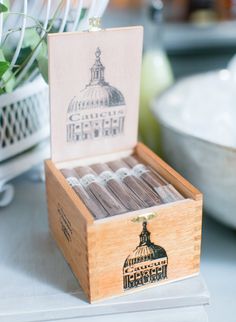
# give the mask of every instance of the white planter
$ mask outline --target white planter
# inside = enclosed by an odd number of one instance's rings
[[[13,92],[0,95],[0,162],[16,155],[32,147],[41,141],[49,135],[49,110],[48,87],[41,77],[38,77],[37,79],[17,89]]]

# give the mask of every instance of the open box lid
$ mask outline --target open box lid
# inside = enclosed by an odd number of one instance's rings
[[[143,27],[134,27],[114,29],[108,29],[99,31],[52,34],[48,35],[49,55],[50,112],[51,118],[51,159],[55,162],[61,162],[90,157],[131,149],[137,144],[138,114],[143,32]]]

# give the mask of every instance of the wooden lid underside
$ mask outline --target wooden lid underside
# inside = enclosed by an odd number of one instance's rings
[[[50,34],[48,38],[49,48],[49,71],[51,126],[51,157],[54,162],[60,162],[91,157],[131,149],[137,144],[138,111],[143,32],[142,27],[131,27],[129,28],[109,29],[96,32],[85,32]]]

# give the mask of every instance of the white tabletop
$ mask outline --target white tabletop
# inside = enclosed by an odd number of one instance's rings
[[[201,271],[204,277],[210,292],[211,299],[210,300],[210,305],[207,309],[210,322],[236,322],[236,316],[235,312],[236,304],[236,231],[230,229],[214,221],[205,215],[203,229],[202,256],[201,267]],[[236,216],[236,209],[234,214]]]

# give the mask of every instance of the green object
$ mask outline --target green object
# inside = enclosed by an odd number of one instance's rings
[[[40,38],[42,37],[40,36],[35,28],[31,28],[33,29],[27,29],[25,33],[25,36],[22,48],[26,48],[28,47],[33,51],[37,49],[38,46],[39,48],[38,53],[36,57],[37,65],[41,74],[46,82],[48,82],[48,64],[47,49],[47,45],[45,40]]]
[[[8,11],[8,7],[5,5],[1,3],[0,4],[0,13],[7,12]]]
[[[47,56],[39,56],[37,60],[38,60],[38,67],[41,74],[46,83],[48,83],[48,60]]]
[[[144,54],[142,67],[141,82],[140,109],[140,119],[139,128],[142,141],[155,151],[161,153],[160,136],[160,130],[159,125],[152,113],[150,109],[151,102],[156,96],[160,94],[173,83],[173,77],[172,70],[165,52],[161,51],[148,51]]]
[[[161,36],[162,10],[163,8],[162,1],[151,1],[148,8],[149,19],[145,30],[149,40],[149,44],[147,47],[143,57],[141,80],[140,107],[139,130],[140,139],[153,150],[160,155],[161,154],[160,131],[159,125],[152,113],[150,107],[151,103],[156,96],[160,94],[173,83],[174,79],[171,67],[167,55],[162,47]]]
[[[10,63],[6,61],[0,61],[0,77],[2,77],[9,67],[10,65]]]
[[[0,81],[2,78],[2,80],[7,83],[1,88],[0,89],[0,94],[7,92],[11,92],[12,91],[15,84],[15,78],[13,74],[9,69],[10,64],[5,58],[5,56],[1,48],[0,49]]]
[[[45,81],[48,82],[48,61],[47,34],[52,33],[59,32],[61,19],[60,16],[64,1],[60,0],[51,18],[48,22],[47,26],[36,17],[20,12],[14,12],[10,10],[10,0],[2,0],[0,3],[0,12],[3,17],[3,21],[7,19],[10,15],[22,17],[26,17],[30,22],[29,27],[27,22],[27,25],[25,29],[23,42],[14,65],[9,62],[11,62],[18,44],[17,40],[18,36],[14,37],[14,33],[19,33],[21,30],[21,26],[16,25],[3,32],[0,47],[0,94],[12,91],[33,77],[41,73]],[[85,15],[88,9],[86,8],[82,8],[78,25],[81,20]],[[70,25],[71,21],[69,18],[68,22]],[[67,30],[67,24],[64,29]]]

